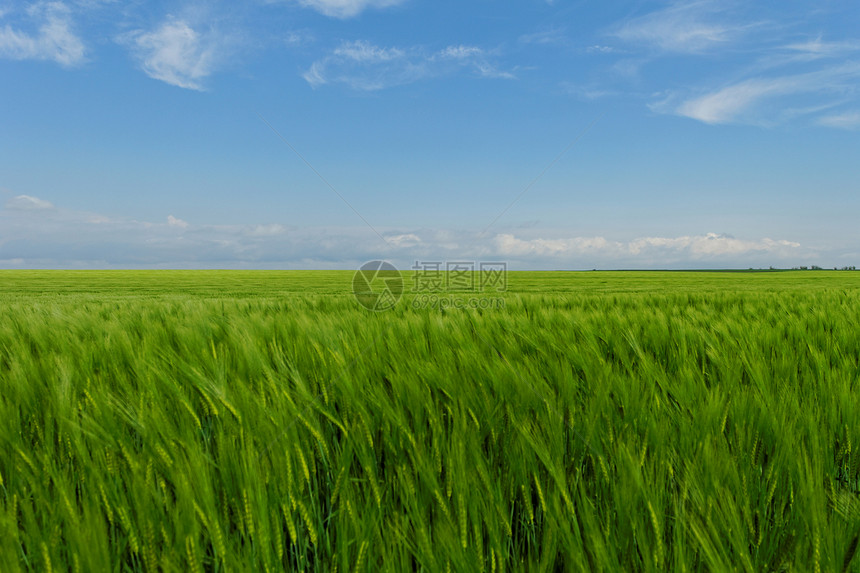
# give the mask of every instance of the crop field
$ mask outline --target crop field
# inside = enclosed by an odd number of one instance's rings
[[[509,273],[507,292],[491,294],[505,303],[486,308],[415,307],[410,290],[390,312],[370,312],[359,306],[351,291],[352,272],[163,271],[0,271],[0,571],[10,571],[755,571],[860,571],[860,334],[860,274],[849,272],[653,272]]]

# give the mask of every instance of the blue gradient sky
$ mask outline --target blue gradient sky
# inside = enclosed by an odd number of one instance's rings
[[[384,258],[406,267],[418,261],[508,261],[512,268],[703,268],[817,265],[828,267],[860,264],[860,33],[860,13],[851,2],[636,2],[348,0],[217,2],[0,1],[0,268],[222,267],[245,268],[354,268],[368,259]],[[267,121],[367,220],[372,229],[267,126]]]

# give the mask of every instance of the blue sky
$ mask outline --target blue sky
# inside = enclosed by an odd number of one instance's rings
[[[0,268],[351,268],[380,257],[405,268],[417,261],[503,261],[521,269],[704,268],[816,265],[831,267],[860,264],[860,32],[860,13],[851,2],[575,2],[536,0],[265,0],[242,2],[114,2],[108,1],[0,2]]]

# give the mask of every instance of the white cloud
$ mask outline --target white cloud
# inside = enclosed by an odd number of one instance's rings
[[[565,45],[569,43],[568,39],[563,29],[554,27],[536,32],[522,35],[518,38],[518,42],[522,44],[551,45]]]
[[[399,248],[402,247],[411,247],[422,243],[421,237],[413,233],[407,233],[405,234],[389,235],[384,238],[389,244]]]
[[[493,65],[483,61],[474,62],[474,67],[480,76],[481,77],[491,79],[516,79],[516,75],[512,72],[503,70],[500,70]]]
[[[860,129],[860,111],[851,111],[843,113],[820,117],[817,122],[819,125],[844,129]]]
[[[480,77],[492,79],[516,79],[516,77],[512,72],[500,69],[489,61],[491,56],[487,51],[477,46],[463,45],[451,45],[427,58],[431,62],[450,60],[466,67],[471,67]]]
[[[860,50],[860,41],[826,41],[819,37],[814,39],[786,44],[773,48],[768,48],[762,51],[755,64],[758,69],[765,70],[788,66],[803,69],[810,69],[811,64],[818,63],[825,66],[834,64],[825,62],[834,60],[851,61]]]
[[[365,41],[343,42],[329,55],[313,63],[303,77],[313,88],[330,83],[342,83],[353,89],[363,91],[373,91],[414,82],[427,76],[428,71],[421,60],[399,48],[380,47]]]
[[[185,221],[176,217],[169,215],[167,219],[168,226],[181,229],[187,229],[190,225]]]
[[[311,8],[327,16],[344,19],[356,16],[368,8],[384,8],[402,4],[406,0],[298,0],[298,3],[306,7]]]
[[[619,96],[619,91],[603,87],[598,84],[579,85],[572,82],[560,82],[559,87],[569,94],[589,101],[608,97]]]
[[[334,56],[342,57],[348,60],[360,63],[377,63],[388,62],[405,57],[405,53],[401,50],[396,48],[384,48],[373,45],[365,41],[360,41],[346,42],[334,50]]]
[[[10,210],[27,211],[49,210],[54,209],[54,205],[47,201],[34,197],[26,195],[18,195],[8,200],[5,205],[5,208]]]
[[[666,52],[689,53],[700,53],[719,46],[723,46],[734,40],[744,33],[749,27],[731,23],[721,18],[718,3],[700,0],[692,2],[678,2],[666,8],[624,22],[615,30],[614,35],[627,42],[655,47]]]
[[[476,76],[484,78],[514,79],[513,73],[500,69],[491,61],[490,54],[480,47],[464,45],[452,45],[431,54],[420,48],[381,47],[365,41],[343,42],[327,56],[314,62],[302,77],[314,88],[325,84],[340,83],[356,90],[373,91],[411,83],[429,78],[448,75],[464,69],[471,69]]]
[[[589,46],[586,50],[587,53],[592,54],[607,54],[618,53],[619,51],[618,49],[610,46],[595,44],[596,45]]]
[[[649,237],[637,239],[628,243],[627,248],[631,254],[637,255],[649,250],[683,252],[696,259],[729,255],[741,255],[753,252],[779,252],[801,247],[800,243],[783,240],[774,240],[767,238],[756,240],[742,240],[726,235],[710,233],[700,236],[685,236],[673,238]]]
[[[742,114],[766,97],[789,93],[797,89],[797,83],[788,78],[772,78],[770,79],[751,79],[738,84],[726,87],[712,93],[686,101],[677,108],[676,112],[681,115],[707,123],[713,124],[730,122],[735,120]]]
[[[68,67],[78,65],[86,60],[86,51],[83,43],[73,31],[71,13],[67,6],[61,2],[40,2],[30,7],[27,12],[30,17],[40,23],[35,33],[29,33],[12,28],[8,23],[0,29],[0,58],[19,60],[51,60]],[[5,16],[1,13],[0,18]]]
[[[303,46],[312,43],[315,39],[314,35],[308,30],[296,30],[284,33],[283,40],[284,43],[290,46]]]
[[[659,100],[648,105],[653,111],[680,115],[710,124],[739,123],[763,126],[773,126],[804,118],[813,118],[806,123],[836,127],[852,126],[852,116],[823,116],[830,108],[856,102],[859,94],[860,66],[856,57],[860,49],[860,41],[850,37],[833,39],[821,36],[798,39],[795,27],[756,16],[764,13],[752,5],[714,0],[668,0],[661,8],[622,21],[608,30],[608,35],[639,49],[635,57],[615,61],[610,70],[641,84],[646,80],[642,64],[679,55],[710,55],[712,61],[719,57],[720,76],[735,78],[728,83],[682,87],[687,79],[715,69],[712,62],[706,62],[697,70],[682,64],[671,68],[665,63],[661,73],[671,70],[672,91],[663,90]],[[586,50],[592,54],[612,53],[599,43]],[[732,61],[737,66],[732,74]]]
[[[822,111],[835,105],[834,98],[843,98],[857,90],[855,86],[860,76],[860,64],[849,63],[803,74],[747,79],[706,94],[687,99],[677,105],[677,94],[672,94],[664,100],[652,105],[653,111],[674,113],[710,124],[717,124],[734,122],[763,123]],[[801,95],[810,97],[815,96],[812,103],[806,102],[800,107],[793,103]],[[763,103],[782,97],[779,103],[765,107]],[[830,101],[820,101],[822,97]]]
[[[634,260],[638,257],[646,261],[704,261],[730,256],[738,257],[758,253],[770,253],[783,256],[792,251],[801,247],[800,243],[783,240],[762,239],[758,240],[743,240],[722,234],[709,233],[704,235],[673,237],[645,237],[626,242],[610,241],[602,237],[583,237],[552,239],[537,238],[522,239],[510,234],[499,234],[494,238],[499,254],[518,257],[531,255],[556,257],[597,256],[606,261],[619,260]]]
[[[807,60],[840,56],[854,52],[860,51],[860,42],[852,41],[845,41],[837,42],[823,41],[820,36],[814,40],[810,40],[786,45],[784,49],[791,52],[795,52],[801,55]]]
[[[558,256],[567,256],[607,250],[613,247],[604,237],[547,239],[542,238],[528,239],[520,239],[511,234],[500,234],[495,237],[495,245],[499,254],[509,256],[517,256],[532,255],[557,257]]]
[[[475,46],[458,45],[456,46],[450,46],[442,50],[437,55],[442,58],[447,58],[459,60],[469,59],[477,57],[481,57],[484,55],[484,51],[480,48]]]
[[[313,88],[326,84],[329,80],[326,76],[326,61],[320,61],[314,62],[311,66],[302,76]]]
[[[250,236],[261,237],[272,237],[284,234],[288,231],[285,227],[279,224],[270,224],[266,225],[255,225],[249,232]]]
[[[0,266],[37,267],[70,267],[291,268],[356,268],[367,260],[388,259],[404,270],[418,261],[507,261],[511,268],[703,268],[814,264],[843,266],[840,251],[831,249],[824,254],[789,240],[737,238],[713,233],[677,236],[647,236],[625,241],[599,236],[570,236],[559,230],[517,228],[488,237],[475,231],[435,229],[379,229],[387,239],[384,245],[373,232],[364,226],[329,228],[287,227],[279,223],[243,225],[190,224],[171,215],[157,223],[54,207],[34,197],[12,199],[13,208],[0,209]],[[39,213],[30,211],[35,204]]]
[[[836,107],[856,102],[859,94],[860,64],[856,58],[860,45],[856,39],[826,40],[820,37],[791,42],[784,39],[788,32],[776,23],[741,18],[739,10],[752,10],[736,3],[726,3],[713,0],[695,0],[688,2],[674,1],[663,8],[622,22],[613,28],[610,35],[629,43],[652,50],[633,59],[627,58],[615,62],[611,70],[622,76],[627,76],[639,83],[643,82],[642,64],[658,58],[682,54],[720,54],[723,65],[733,60],[740,62],[733,81],[716,86],[704,84],[658,92],[660,99],[649,104],[652,111],[679,115],[710,124],[740,123],[763,126],[772,126],[811,117],[808,123],[831,127],[853,127],[854,118],[850,115],[824,115]],[[671,78],[675,86],[682,85],[689,70],[678,67],[678,75]],[[592,53],[603,53],[602,45],[597,44],[587,50]],[[770,32],[755,36],[754,30]]]
[[[122,42],[130,45],[134,56],[139,60],[144,73],[153,78],[181,88],[203,90],[202,81],[213,72],[217,62],[217,52],[219,40],[212,33],[202,34],[191,27],[186,21],[171,18],[152,31],[146,32],[139,30],[121,38]]]
[[[613,74],[619,77],[638,81],[641,70],[644,64],[647,63],[647,59],[635,57],[629,57],[616,61],[610,68]]]

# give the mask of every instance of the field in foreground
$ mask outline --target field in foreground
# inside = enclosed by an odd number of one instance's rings
[[[860,451],[860,273],[510,273],[504,309],[472,310],[415,309],[407,298],[389,313],[371,313],[359,307],[350,293],[351,272],[17,272],[0,272],[0,571],[278,571],[490,571],[515,570],[860,571]]]

